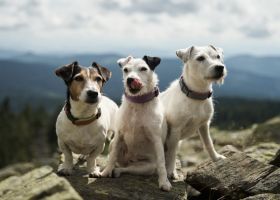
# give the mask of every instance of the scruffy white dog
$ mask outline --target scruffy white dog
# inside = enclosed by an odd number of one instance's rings
[[[168,176],[176,179],[177,175],[175,167],[175,162],[176,152],[179,141],[190,136],[194,133],[198,132],[202,141],[212,160],[216,161],[220,158],[226,158],[222,155],[218,154],[215,150],[210,136],[209,129],[210,124],[214,111],[212,99],[212,83],[222,84],[227,72],[223,60],[223,54],[222,50],[211,45],[209,46],[201,47],[193,46],[189,48],[177,50],[176,53],[178,57],[182,60],[184,64],[182,76],[173,82],[167,90],[162,93],[160,97],[165,109],[165,114],[167,121],[169,130],[166,142],[166,165]]]
[[[111,72],[106,68],[94,62],[91,67],[87,68],[81,67],[76,61],[71,64],[67,65],[61,67],[55,71],[56,75],[63,79],[67,86],[67,99],[64,107],[57,118],[56,127],[59,147],[65,157],[65,162],[58,167],[58,174],[63,175],[71,175],[73,171],[73,161],[72,152],[78,154],[87,155],[87,169],[90,176],[100,176],[100,172],[96,165],[96,158],[103,150],[107,133],[114,131],[113,121],[118,108],[114,102],[101,94],[102,87],[108,80],[111,76]]]
[[[145,56],[142,59],[130,57],[119,59],[118,62],[123,72],[123,78],[125,93],[122,99],[122,103],[118,112],[118,117],[116,125],[116,134],[113,140],[108,162],[107,166],[102,173],[102,176],[107,177],[113,176],[117,177],[124,173],[143,175],[150,175],[157,172],[159,177],[159,187],[163,190],[168,191],[172,188],[167,176],[165,165],[164,148],[164,144],[167,132],[167,125],[164,116],[163,108],[158,97],[159,91],[157,87],[158,80],[157,76],[154,72],[155,67],[160,63],[160,58]]]

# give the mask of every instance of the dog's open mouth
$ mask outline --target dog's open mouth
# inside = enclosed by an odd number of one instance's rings
[[[135,79],[131,82],[132,83],[127,84],[130,92],[133,94],[135,94],[139,92],[142,88],[143,85],[142,84],[140,81],[141,80]]]

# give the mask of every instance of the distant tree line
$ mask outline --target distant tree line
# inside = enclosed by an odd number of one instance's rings
[[[6,97],[0,104],[0,168],[6,165],[13,163],[27,161],[32,161],[32,159],[40,159],[50,157],[57,151],[57,140],[55,132],[55,124],[57,116],[61,109],[60,105],[55,111],[46,107],[27,104],[19,111],[11,110],[10,99]],[[260,123],[280,114],[280,102],[274,101],[245,100],[238,98],[217,98],[215,101],[215,113],[212,125],[225,130],[233,129],[237,130],[247,128],[256,123]]]
[[[30,161],[34,158],[46,157],[50,156],[51,152],[49,139],[48,136],[48,132],[52,129],[52,124],[50,124],[50,115],[45,108],[40,106],[35,108],[31,105],[27,104],[23,107],[21,111],[17,112],[12,111],[9,98],[5,98],[0,105],[0,167],[13,163],[26,161]]]
[[[215,112],[213,121],[212,125],[217,127],[220,129],[231,130],[235,130],[244,129],[249,127],[256,123],[260,123],[265,121],[273,117],[280,115],[280,101],[270,100],[255,100],[251,99],[233,98],[227,98],[217,98],[214,100],[215,108]]]

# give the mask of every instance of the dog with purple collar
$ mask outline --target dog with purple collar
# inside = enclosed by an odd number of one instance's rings
[[[133,58],[131,55],[125,58],[119,59],[118,62],[123,72],[124,94],[122,98],[122,103],[117,114],[118,118],[116,120],[116,134],[110,146],[109,160],[106,167],[101,174],[102,177],[118,177],[122,174],[125,173],[141,175],[151,175],[157,173],[159,177],[159,188],[165,191],[169,191],[171,189],[171,185],[168,179],[165,165],[164,146],[167,133],[167,124],[164,115],[163,106],[158,98],[159,90],[157,86],[158,82],[158,78],[154,71],[159,64],[161,59],[157,57],[144,56],[143,58]]]
[[[160,94],[160,98],[164,106],[165,115],[168,125],[168,135],[166,141],[166,150],[165,154],[166,158],[166,165],[168,176],[177,180],[178,177],[175,166],[176,154],[180,141],[196,134],[200,135],[201,141],[213,162],[226,157],[216,152],[211,138],[209,129],[214,110],[212,95],[213,91],[212,87],[213,83],[222,84],[227,74],[226,66],[223,61],[223,52],[221,48],[210,45],[208,46],[193,46],[188,48],[176,50],[176,54],[183,63],[183,71],[181,77],[171,83],[171,84],[165,91]]]

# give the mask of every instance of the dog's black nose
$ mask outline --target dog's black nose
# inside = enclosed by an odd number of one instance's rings
[[[224,69],[224,66],[222,65],[219,65],[215,66],[215,71],[218,73],[223,73]]]
[[[92,90],[88,90],[87,93],[88,97],[92,99],[96,98],[98,96],[98,92]]]
[[[129,85],[133,82],[134,78],[127,78],[127,84]]]

